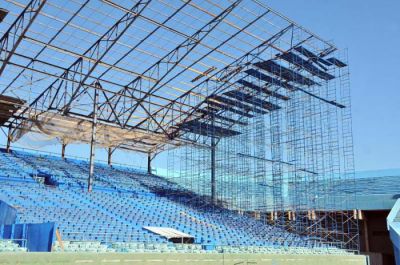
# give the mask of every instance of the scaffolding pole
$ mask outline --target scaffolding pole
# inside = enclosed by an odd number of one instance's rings
[[[293,49],[281,56],[287,59],[276,58],[249,64],[244,69],[238,68],[233,79],[244,86],[239,89],[228,88],[216,96],[211,95],[202,108],[202,118],[189,121],[178,129],[187,131],[188,138],[209,145],[210,151],[186,146],[180,150],[179,169],[169,168],[174,181],[216,203],[244,215],[251,215],[258,219],[262,219],[270,225],[306,237],[295,244],[299,246],[317,247],[326,244],[357,251],[359,246],[357,221],[352,216],[351,211],[343,210],[339,213],[335,211],[345,203],[351,203],[349,195],[345,196],[337,189],[338,183],[354,183],[353,160],[349,88],[347,60],[336,64],[328,62],[321,56],[293,44]],[[292,31],[292,37],[294,44],[304,38],[300,32]],[[320,61],[311,63],[300,57],[301,52]],[[340,56],[336,51],[329,56]],[[180,171],[179,178],[174,172]],[[322,68],[319,62],[325,62]]]
[[[213,135],[211,138],[211,200],[214,205],[216,202],[216,147],[215,138]]]

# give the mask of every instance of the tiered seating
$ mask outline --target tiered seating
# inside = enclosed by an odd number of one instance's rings
[[[63,247],[62,248],[58,241],[54,244],[53,249],[53,251],[56,252],[101,252],[99,253],[106,252],[115,252],[115,250],[108,248],[108,246],[98,241],[65,241],[62,243]]]
[[[7,178],[15,178],[27,181],[32,181],[32,175],[35,171],[36,172],[32,166],[26,163],[22,160],[15,156],[7,153],[2,152],[0,156],[0,177]],[[20,170],[22,165],[23,168],[25,169],[22,171]]]
[[[124,240],[128,240],[127,236],[136,235],[147,236],[148,240],[153,240],[155,236],[118,218],[111,212],[96,206],[90,199],[89,195],[77,189],[60,189],[49,187],[35,183],[24,183],[20,186],[14,182],[10,182],[2,181],[0,185],[5,188],[0,193],[0,199],[13,206],[17,206],[18,211],[17,222],[22,223],[56,222],[62,235],[67,239],[74,240],[99,240],[109,242]]]
[[[3,252],[26,252],[27,250],[26,248],[18,246],[20,245],[16,243],[15,243],[11,240],[0,240],[0,253]]]
[[[40,156],[22,152],[14,152],[10,155],[0,151],[0,160],[11,161],[1,165],[0,178],[4,171],[7,175],[0,179],[0,199],[18,208],[18,223],[56,222],[65,244],[64,251],[79,251],[102,252],[112,251],[127,252],[187,252],[200,253],[209,245],[222,247],[210,251],[236,253],[246,252],[263,253],[279,247],[291,248],[307,244],[314,245],[304,237],[299,236],[220,207],[200,207],[205,204],[203,198],[186,190],[174,183],[157,176],[129,168],[119,167],[111,167],[101,164],[96,165],[94,190],[91,194],[84,191],[88,173],[88,162],[70,159],[64,160],[51,156]],[[144,229],[144,226],[169,227],[194,236],[196,245],[175,245],[163,238]],[[49,186],[31,180],[37,176],[48,175],[56,185]],[[24,183],[13,179],[26,179]],[[56,245],[54,250],[60,250],[60,246]],[[12,176],[13,180],[6,177]]]
[[[63,241],[63,250],[58,242],[56,242],[53,248],[53,252],[95,252],[99,253],[112,252],[137,253],[236,253],[238,254],[243,253],[266,254],[289,254],[312,255],[325,255],[329,254],[336,255],[348,255],[353,254],[342,249],[335,248],[329,247],[331,248],[314,248],[312,249],[304,247],[284,247],[242,246],[238,247],[230,246],[218,246],[213,250],[204,250],[200,244],[177,244],[163,243],[159,244],[155,243],[122,242],[118,242],[108,245],[94,241],[75,241],[77,242]]]

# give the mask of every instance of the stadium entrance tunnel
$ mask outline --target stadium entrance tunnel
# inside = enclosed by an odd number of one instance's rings
[[[191,244],[195,243],[194,242],[194,238],[193,237],[189,237],[187,238],[184,237],[180,238],[172,238],[167,241],[169,241],[175,243]]]
[[[195,243],[195,238],[192,236],[188,234],[172,228],[166,227],[154,227],[146,226],[148,227],[143,227],[144,229],[156,234],[165,238],[170,242],[180,244],[191,244]]]
[[[389,232],[387,229],[386,218],[389,214],[389,210],[362,210],[363,217],[359,224],[360,228],[360,249],[361,253],[369,256],[372,265],[373,264],[394,265],[395,263],[393,248],[390,238]]]
[[[29,265],[38,264],[42,265],[53,264],[130,264],[140,265],[142,264],[151,265],[178,265],[182,264],[189,265],[277,265],[367,265],[367,256],[357,255],[332,256],[326,255],[285,255],[251,254],[181,254],[176,253],[172,254],[156,253],[130,254],[132,253],[26,253],[4,254],[0,254],[0,264],[14,264]]]
[[[58,185],[57,181],[54,180],[52,175],[45,172],[40,171],[36,174],[31,174],[31,177],[35,179],[36,179],[37,182],[42,183],[47,186],[54,186],[52,187],[58,186]]]

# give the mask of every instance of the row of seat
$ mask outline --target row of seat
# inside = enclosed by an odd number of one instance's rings
[[[28,250],[24,247],[20,247],[18,243],[16,243],[11,240],[0,240],[0,253],[3,252],[25,252]]]
[[[202,245],[233,246],[225,251],[241,251],[240,247],[250,246],[257,247],[294,247],[301,246],[314,247],[320,245],[317,240],[287,232],[281,228],[272,226],[250,217],[238,214],[231,210],[206,204],[204,197],[189,191],[176,183],[155,175],[126,167],[112,167],[101,164],[96,165],[94,190],[90,193],[85,192],[86,178],[88,171],[88,162],[70,159],[64,160],[60,158],[46,155],[42,156],[24,152],[14,152],[9,154],[0,151],[0,160],[6,160],[11,162],[1,165],[5,172],[11,172],[12,178],[8,179],[6,175],[1,181],[0,199],[16,207],[18,211],[17,223],[55,222],[64,240],[71,241],[95,241],[103,243],[107,246],[116,242],[148,244],[154,243],[162,245],[168,243],[167,239],[145,229],[146,226],[167,227],[173,228],[193,236],[197,244]],[[128,248],[124,244],[118,251],[135,249],[139,251],[150,250],[146,248],[136,247]],[[45,182],[41,181],[33,182],[42,176],[48,178]],[[71,249],[81,249],[72,243]],[[86,248],[96,250],[93,244]],[[14,181],[19,178],[27,182]],[[174,247],[174,251],[185,251]],[[104,250],[102,245],[100,251]]]
[[[109,245],[99,243],[101,242],[79,241],[73,242],[69,241],[65,241],[61,244],[57,241],[53,247],[53,252],[96,252],[100,253],[109,252],[138,253],[235,253],[239,254],[244,253],[267,254],[282,254],[319,255],[325,255],[329,254],[338,255],[351,255],[351,253],[341,249],[323,247],[311,249],[303,247],[268,247],[246,246],[217,246],[216,248],[208,250],[204,246],[197,244],[183,244],[161,243],[131,243],[119,242]]]

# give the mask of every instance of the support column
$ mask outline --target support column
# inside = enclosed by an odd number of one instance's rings
[[[65,154],[66,144],[64,143],[62,143],[62,147],[61,154],[62,159],[65,159]]]
[[[94,170],[95,150],[96,135],[97,119],[97,110],[98,92],[97,88],[100,87],[100,83],[96,82],[95,85],[96,89],[94,89],[93,110],[92,131],[91,141],[90,150],[90,158],[89,169],[88,188],[88,192],[91,192],[92,190],[94,175]]]
[[[213,134],[211,136],[211,199],[213,204],[217,203],[216,202],[216,177],[215,175],[216,159],[215,151],[216,147],[216,143],[214,133],[214,116],[212,116],[212,130]]]
[[[365,243],[365,252],[370,252],[370,248],[368,230],[368,225],[366,216],[364,215],[363,221],[362,219],[361,221],[363,224],[364,235]]]
[[[211,195],[212,203],[215,204],[216,202],[216,186],[215,169],[215,162],[216,158],[215,153],[215,139],[216,138],[212,137],[211,142]]]
[[[9,126],[8,131],[7,139],[6,152],[8,153],[10,152],[11,142],[11,133],[12,129],[11,126]]]
[[[113,151],[111,147],[109,147],[108,150],[108,160],[107,161],[109,166],[111,166],[112,159],[112,155]]]
[[[152,172],[151,163],[152,159],[151,157],[151,153],[148,153],[148,157],[147,170],[148,174],[151,174]]]

